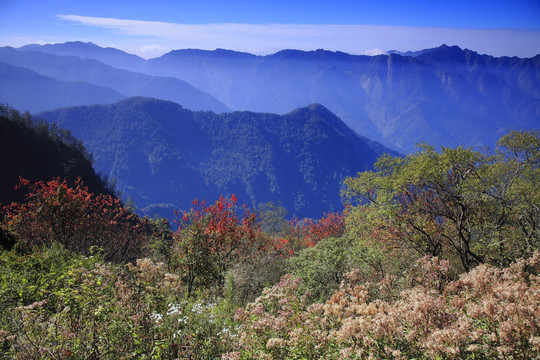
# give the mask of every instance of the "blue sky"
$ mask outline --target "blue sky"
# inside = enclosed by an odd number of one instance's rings
[[[456,45],[490,55],[530,57],[540,53],[540,0],[464,0],[405,0],[333,0],[289,1],[223,0],[218,1],[190,0],[117,1],[35,0],[0,0],[0,45],[19,46],[30,43],[52,43],[78,40],[91,41],[101,46],[112,46],[147,58],[157,56],[174,49],[189,48],[214,49],[218,47],[261,54],[271,53],[287,48],[310,50],[321,48],[358,54],[375,54],[390,50],[418,50],[445,44]]]

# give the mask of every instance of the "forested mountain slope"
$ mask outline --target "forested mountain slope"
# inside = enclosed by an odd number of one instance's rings
[[[390,150],[379,144],[357,135],[338,118],[321,105],[315,105],[295,110],[282,116],[268,113],[238,112],[218,114],[211,112],[193,112],[175,103],[145,98],[132,98],[110,105],[76,107],[39,114],[48,121],[69,129],[82,140],[94,155],[97,169],[116,181],[116,185],[123,195],[132,198],[137,206],[151,215],[155,213],[170,217],[173,208],[187,208],[193,199],[215,199],[220,195],[236,194],[239,200],[253,207],[269,201],[280,202],[289,210],[289,214],[304,217],[320,217],[323,212],[341,209],[340,189],[345,178],[370,168],[380,154]]]
[[[96,193],[109,193],[109,190],[100,177],[94,171],[91,158],[82,143],[71,135],[69,131],[40,122],[28,115],[21,114],[17,111],[4,105],[0,105],[0,176],[0,204],[7,205],[14,201],[22,201],[24,197],[24,191],[15,191],[15,187],[19,182],[19,177],[34,181],[46,181],[58,177],[66,179],[72,186],[79,177],[90,191]]]

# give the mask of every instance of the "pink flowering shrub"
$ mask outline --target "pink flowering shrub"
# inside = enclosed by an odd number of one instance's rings
[[[387,358],[398,359],[530,359],[540,356],[540,252],[536,251],[531,258],[517,261],[507,268],[502,269],[482,264],[450,283],[446,278],[449,268],[448,263],[434,258],[423,258],[418,261],[415,286],[405,290],[394,300],[387,297],[382,301],[381,283],[360,283],[356,270],[349,272],[341,286],[326,303],[308,306],[297,293],[299,279],[284,277],[279,284],[266,290],[261,297],[237,313],[237,318],[242,324],[240,334],[240,358],[375,359]]]
[[[237,358],[248,359],[318,358],[322,356],[328,357],[332,344],[327,342],[331,340],[326,329],[330,326],[321,312],[313,309],[308,303],[305,295],[299,295],[298,289],[301,279],[286,274],[278,284],[263,291],[262,295],[244,309],[237,309],[234,319],[242,324],[239,334],[239,340],[241,347],[241,352],[236,354]],[[235,358],[230,354],[225,354],[223,358]]]

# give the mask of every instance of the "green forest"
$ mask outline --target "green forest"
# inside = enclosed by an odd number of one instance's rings
[[[234,195],[208,199],[194,199],[191,209],[175,211],[176,221],[142,218],[104,186],[100,190],[83,175],[74,180],[73,166],[51,178],[26,175],[17,180],[17,190],[22,196],[0,206],[0,359],[532,359],[540,356],[540,133],[536,131],[512,131],[501,137],[495,149],[439,148],[422,143],[410,156],[381,156],[373,169],[346,179],[342,197],[346,204],[344,212],[327,213],[319,219],[289,219],[282,205],[270,202],[251,209]],[[66,134],[2,107],[0,117],[33,134],[72,144],[65,149],[55,142],[63,155],[77,147],[86,161],[90,161],[82,145]]]

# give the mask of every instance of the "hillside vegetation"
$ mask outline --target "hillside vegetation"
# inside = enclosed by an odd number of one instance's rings
[[[67,130],[34,118],[28,113],[23,114],[6,105],[0,105],[0,164],[0,204],[7,205],[14,201],[23,202],[25,192],[15,190],[15,186],[19,183],[19,176],[31,181],[48,180],[59,178],[65,179],[72,187],[79,177],[93,193],[111,193],[104,181],[95,172],[93,165],[93,158],[81,141],[76,138]]]
[[[174,208],[188,209],[193,198],[215,199],[221,194],[228,196],[233,194],[252,208],[270,201],[281,202],[291,216],[318,218],[326,211],[342,211],[343,205],[339,194],[345,178],[372,167],[378,156],[385,152],[396,154],[388,148],[356,134],[337,117],[324,107],[316,104],[294,110],[284,115],[248,112],[216,113],[189,110],[178,104],[156,99],[135,97],[109,105],[99,105],[61,109],[39,114],[43,119],[69,130],[82,140],[95,157],[97,170],[116,180],[116,186],[124,196],[132,198],[137,207],[150,216],[172,217]]]
[[[21,180],[20,187],[29,189],[25,200],[2,209],[1,233],[14,239],[15,247],[0,252],[0,358],[39,359],[101,358],[108,359],[211,359],[530,359],[540,356],[540,180],[540,133],[521,131],[502,136],[495,152],[482,152],[460,147],[437,150],[425,144],[408,157],[381,156],[372,170],[348,177],[343,195],[349,204],[343,213],[329,213],[319,219],[286,221],[281,206],[269,203],[254,210],[240,204],[234,195],[193,202],[190,210],[177,211],[175,224],[138,218],[111,195],[92,194],[80,181],[72,185],[59,179],[39,182]]]

